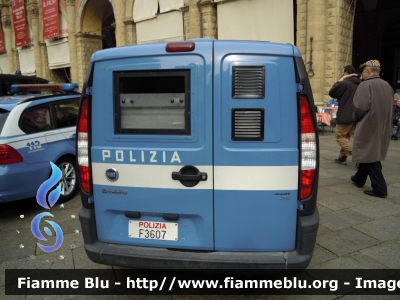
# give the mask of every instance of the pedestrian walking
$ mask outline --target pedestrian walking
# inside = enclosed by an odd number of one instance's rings
[[[385,159],[388,150],[392,128],[393,102],[393,89],[387,82],[381,79],[379,75],[381,67],[379,61],[375,60],[370,60],[360,66],[360,70],[362,70],[362,76],[364,80],[359,86],[355,94],[353,101],[355,109],[354,116],[356,123],[353,142],[353,151],[352,160],[358,163],[358,169],[355,175],[351,177],[351,181],[358,187],[363,187],[366,182],[368,175],[371,181],[372,190],[365,190],[364,193],[371,196],[386,198],[388,193],[387,190],[387,185],[382,173],[382,168],[381,161]]]
[[[396,104],[393,115],[393,125],[397,127],[396,133],[394,134],[392,134],[391,139],[394,140],[398,140],[398,139],[400,136],[400,99],[398,99],[397,101],[396,99]]]
[[[354,109],[353,98],[360,83],[361,83],[359,74],[357,74],[355,68],[351,65],[346,65],[342,71],[342,77],[330,88],[329,95],[333,98],[337,98],[338,104],[339,104],[336,119],[336,124],[335,137],[336,141],[340,147],[339,157],[333,161],[343,165],[347,165],[347,157],[351,155],[353,146],[351,142],[351,137],[355,128],[355,123],[353,117]]]

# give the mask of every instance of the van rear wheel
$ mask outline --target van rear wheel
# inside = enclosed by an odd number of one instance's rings
[[[60,180],[61,190],[61,194],[59,198],[58,202],[64,202],[72,199],[75,195],[78,189],[77,176],[76,166],[74,160],[68,157],[61,157],[56,163],[62,172],[62,177]]]

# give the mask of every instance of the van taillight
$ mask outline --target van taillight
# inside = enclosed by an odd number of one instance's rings
[[[0,144],[0,165],[8,164],[12,164],[22,162],[23,160],[22,156],[12,147],[8,145],[2,144]]]
[[[193,42],[171,42],[166,44],[166,52],[190,52],[194,51],[195,47],[195,43]]]
[[[79,171],[81,188],[86,194],[92,194],[91,175],[89,156],[89,99],[85,97],[82,101],[80,115],[78,122],[77,131],[77,152]]]
[[[310,108],[307,97],[304,95],[300,95],[299,98],[300,118],[299,122],[301,133],[301,154],[300,171],[299,178],[300,176],[299,199],[304,200],[310,197],[314,187],[317,163],[317,154],[316,133],[316,129],[313,120],[311,108]]]

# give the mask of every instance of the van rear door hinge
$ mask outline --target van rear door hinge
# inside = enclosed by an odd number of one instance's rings
[[[297,209],[299,210],[303,210],[304,209],[304,205],[299,201],[297,201]]]
[[[304,85],[299,83],[297,85],[297,91],[300,92],[304,90]]]
[[[85,91],[86,95],[92,95],[92,87],[86,87]]]

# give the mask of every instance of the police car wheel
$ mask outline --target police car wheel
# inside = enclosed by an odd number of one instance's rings
[[[56,164],[62,172],[62,177],[60,181],[61,187],[61,194],[59,198],[58,202],[64,202],[72,199],[75,195],[78,189],[77,173],[75,164],[74,160],[68,157],[63,157],[58,160]]]

